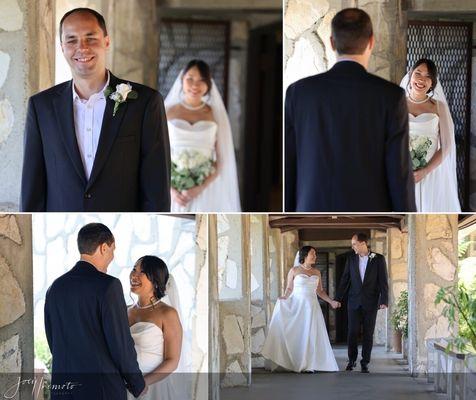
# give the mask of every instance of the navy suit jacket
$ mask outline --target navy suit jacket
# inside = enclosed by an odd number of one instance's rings
[[[414,181],[409,150],[408,113],[404,91],[396,85],[369,73],[360,64],[350,61],[341,61],[325,73],[309,77],[296,82],[288,87],[285,104],[285,210],[292,212],[363,212],[394,211],[405,212],[416,211],[414,192]]]
[[[114,100],[107,98],[98,146],[90,179],[86,179],[74,127],[72,81],[68,81],[32,96],[29,100],[24,141],[24,155],[20,207],[23,212],[68,211],[82,212],[93,211],[125,212],[130,211],[170,211],[170,147],[164,107],[160,94],[151,88],[132,82],[132,88],[139,94],[137,99],[129,99],[120,105],[115,116],[113,116]],[[110,73],[110,87],[114,90],[119,83],[126,83]]]
[[[339,285],[336,298],[339,302],[343,302],[346,297],[348,298],[348,305],[349,309],[356,309],[360,307],[370,311],[377,310],[380,305],[384,304],[388,306],[388,278],[385,259],[383,255],[374,252],[375,256],[368,259],[364,280],[361,279],[359,268],[359,256],[356,254],[349,255]]]
[[[80,261],[71,270],[55,280],[47,292],[45,302],[45,328],[48,342],[52,355],[52,385],[63,385],[62,389],[52,390],[52,399],[85,400],[127,400],[126,387],[136,397],[143,391],[145,384],[142,374],[138,366],[137,357],[129,327],[126,306],[123,295],[122,285],[118,279],[101,272],[88,262]]]

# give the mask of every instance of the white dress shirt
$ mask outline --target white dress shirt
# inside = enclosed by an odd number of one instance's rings
[[[94,94],[87,100],[80,98],[75,89],[74,82],[72,86],[73,96],[74,124],[76,137],[86,177],[89,180],[93,166],[99,140],[106,103],[106,99],[103,92],[109,84],[109,71],[107,71],[108,76],[105,86],[98,92]]]
[[[359,254],[359,270],[362,282],[364,281],[365,274],[369,257],[367,256],[369,255],[364,256],[360,256]]]

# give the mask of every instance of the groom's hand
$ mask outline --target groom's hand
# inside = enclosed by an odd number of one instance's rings
[[[388,308],[388,306],[384,304],[381,304],[379,307],[379,309],[384,309]]]

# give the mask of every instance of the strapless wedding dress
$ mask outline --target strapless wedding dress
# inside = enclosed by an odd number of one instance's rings
[[[184,150],[193,150],[199,152],[209,159],[215,159],[215,146],[217,131],[217,124],[213,121],[199,121],[193,124],[181,119],[173,119],[168,121],[168,126],[172,161]],[[220,204],[220,197],[215,188],[212,182],[203,192],[184,207],[172,201],[171,208],[171,212],[219,212],[223,210],[224,205]],[[226,190],[226,188],[221,189]]]
[[[460,212],[459,199],[454,191],[444,190],[445,186],[448,186],[448,182],[442,181],[443,179],[439,173],[438,168],[442,168],[442,163],[423,179],[415,185],[415,193],[417,212]],[[410,140],[414,140],[418,137],[426,137],[432,142],[425,158],[428,163],[440,147],[439,130],[439,116],[434,113],[422,113],[416,117],[409,113],[409,126]],[[453,170],[451,176],[456,177]]]
[[[164,336],[162,331],[156,324],[149,322],[138,322],[130,327],[132,337],[134,341],[138,364],[141,371],[145,375],[153,371],[163,362],[164,356]],[[174,373],[164,379],[150,386],[146,395],[139,399],[148,400],[153,400],[157,399],[164,400],[185,400],[188,396],[184,395],[185,389],[173,381]],[[128,400],[132,400],[136,398],[128,393]]]
[[[308,371],[339,371],[338,366],[331,347],[322,311],[316,294],[316,290],[319,278],[315,275],[309,276],[302,274],[297,274],[294,279],[293,291],[287,300],[277,300],[268,330],[268,334],[262,352],[263,357],[284,368],[295,372]]]

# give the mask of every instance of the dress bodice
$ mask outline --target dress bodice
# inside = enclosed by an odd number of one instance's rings
[[[310,294],[316,297],[316,289],[320,278],[316,275],[311,275],[309,276],[305,274],[301,273],[294,276],[293,287],[293,294]]]
[[[434,113],[423,113],[415,117],[410,112],[409,117],[409,125],[410,141],[414,143],[417,138],[423,137],[427,138],[432,142],[425,158],[427,162],[433,157],[434,153],[438,150],[439,136],[439,116]]]
[[[173,119],[168,121],[168,126],[170,143],[172,154],[172,158],[178,152],[185,150],[196,150],[209,157],[212,155],[215,148],[217,129],[217,124],[213,121],[198,121],[192,124],[182,119]]]
[[[144,373],[148,373],[154,370],[159,365],[162,363],[164,356],[164,338],[162,330],[155,324],[151,322],[138,322],[130,327],[132,337],[134,341],[137,358],[140,370]]]

